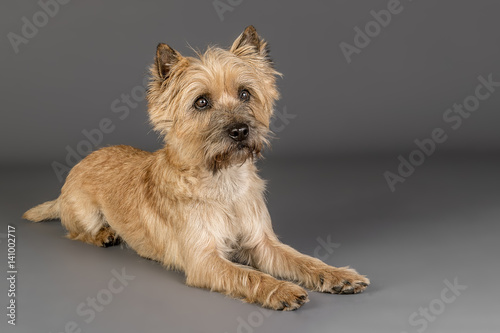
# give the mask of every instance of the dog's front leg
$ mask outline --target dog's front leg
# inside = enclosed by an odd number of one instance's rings
[[[214,248],[204,248],[191,252],[190,257],[189,264],[185,271],[187,277],[186,284],[192,286],[206,288],[226,294],[236,298],[241,298],[245,301],[251,303],[258,303],[265,307],[277,310],[293,310],[298,308],[303,304],[308,301],[307,292],[299,286],[290,282],[278,280],[269,275],[253,269],[247,266],[236,264],[222,257],[218,251]]]
[[[271,275],[280,278],[295,281],[307,288],[311,290],[325,292],[347,294],[358,293],[362,291],[369,285],[370,281],[364,276],[359,274],[353,269],[346,267],[339,268],[330,266],[318,259],[305,255],[286,245],[280,242],[274,234],[268,233],[264,233],[256,245],[250,251],[250,260],[252,265],[258,269]]]

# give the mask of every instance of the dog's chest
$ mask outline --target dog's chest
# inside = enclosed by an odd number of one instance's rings
[[[251,176],[250,172],[246,166],[233,166],[218,172],[206,180],[201,188],[202,194],[205,198],[210,199],[224,203],[229,203],[234,201],[240,199],[248,193],[250,186]]]

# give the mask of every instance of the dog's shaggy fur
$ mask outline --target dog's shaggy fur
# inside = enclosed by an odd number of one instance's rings
[[[266,142],[274,104],[279,96],[276,86],[277,73],[269,59],[267,45],[250,25],[235,41],[229,50],[213,47],[197,57],[184,57],[165,44],[159,44],[155,61],[151,68],[152,77],[148,94],[150,120],[155,129],[165,137],[165,148],[152,153],[126,146],[115,146],[101,149],[89,155],[71,170],[58,198],[30,209],[23,217],[32,221],[60,218],[70,238],[101,246],[112,245],[122,239],[141,256],[159,261],[167,267],[184,271],[188,285],[210,289],[276,310],[294,310],[307,301],[307,292],[300,286],[317,291],[348,294],[362,292],[370,281],[352,269],[331,267],[317,259],[300,253],[279,241],[273,231],[264,196],[265,182],[259,178],[254,162]]]

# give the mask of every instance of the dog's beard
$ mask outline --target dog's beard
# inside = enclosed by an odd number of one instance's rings
[[[210,159],[210,166],[211,170],[215,173],[225,168],[235,165],[240,165],[244,164],[248,160],[252,160],[252,161],[261,157],[261,151],[265,142],[232,142],[227,144],[224,149],[214,154]]]

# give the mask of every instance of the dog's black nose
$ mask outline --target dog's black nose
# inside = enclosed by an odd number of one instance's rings
[[[238,141],[242,141],[246,139],[248,137],[249,133],[249,129],[248,125],[241,123],[234,125],[229,131],[229,135],[233,140]]]

